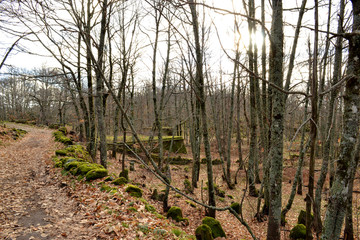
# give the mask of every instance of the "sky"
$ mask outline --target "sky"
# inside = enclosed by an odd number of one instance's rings
[[[224,14],[220,11],[207,10],[206,19],[209,25],[213,23],[211,36],[208,43],[209,48],[208,52],[212,55],[211,64],[215,71],[220,67],[220,62],[225,71],[231,71],[232,67],[231,61],[226,57],[220,46],[219,40],[225,49],[233,49],[233,39],[240,37],[233,34],[233,27],[234,17],[230,14]],[[43,66],[56,67],[61,66],[52,57],[43,57],[48,54],[46,50],[37,43],[22,40],[19,46],[29,49],[35,53],[41,54],[42,56],[31,54],[22,53],[19,48],[15,49],[5,63],[11,65],[21,68],[31,69]],[[285,53],[290,53],[294,30],[294,25],[296,25],[298,15],[298,11],[291,11],[285,10],[283,19],[286,23],[284,28],[284,32],[286,37],[285,42]],[[146,48],[142,49],[142,60],[139,62],[138,69],[139,78],[148,78],[151,61],[151,55],[152,53],[150,45]],[[242,14],[246,13],[241,5],[241,1],[235,1],[238,5],[233,6],[232,0],[221,0],[223,1],[208,0],[206,4],[232,11],[234,9]],[[308,38],[313,40],[313,33],[303,27],[297,53],[298,60],[307,58],[306,42]],[[6,34],[2,33],[0,41],[0,57],[4,56],[6,49],[17,39]],[[247,21],[243,18],[238,18],[242,21],[241,38],[243,39],[241,51],[245,53],[248,41]],[[312,11],[305,12],[303,23],[312,27],[314,17]],[[301,6],[300,0],[284,1],[284,10]],[[320,13],[320,22],[323,23],[327,21],[327,8],[323,7]],[[266,25],[269,30],[271,23],[270,21],[271,7],[267,5],[266,10],[267,14],[266,18],[267,22]],[[142,29],[151,29],[152,24],[152,20],[142,21]],[[262,39],[260,32],[258,31],[253,38],[260,46]],[[331,25],[331,29],[334,33],[337,27],[337,21],[335,18]],[[333,1],[335,5],[332,10],[332,14],[336,15],[336,10],[338,7],[337,1]],[[147,37],[142,36],[144,46],[148,45],[150,41]],[[260,6],[256,10],[256,18],[260,19]],[[314,2],[308,0],[307,7],[311,7]],[[322,24],[319,29],[326,30],[326,26]],[[221,38],[217,38],[216,30]],[[165,47],[160,45],[160,49],[165,49]],[[326,3],[328,1],[322,1],[320,4]],[[4,67],[1,72],[7,71]],[[286,58],[285,60],[285,68],[286,66]]]

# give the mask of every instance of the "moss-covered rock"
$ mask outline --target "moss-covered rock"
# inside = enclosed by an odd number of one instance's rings
[[[188,158],[180,157],[182,156],[176,156],[178,157],[174,157],[170,159],[170,164],[175,165],[187,165],[192,163],[192,159]]]
[[[71,145],[64,149],[68,153],[65,155],[72,157],[84,159],[84,161],[88,162],[92,162],[91,156],[90,155],[82,145]]]
[[[142,197],[142,190],[138,187],[130,184],[126,187],[125,191],[129,193],[131,196],[138,197]]]
[[[212,162],[213,165],[219,165],[223,163],[224,162],[220,159],[214,159]]]
[[[183,221],[187,220],[184,217],[183,219],[182,211],[179,207],[173,206],[168,210],[167,214],[167,218],[171,218],[178,222]]]
[[[98,169],[94,169],[88,172],[85,176],[86,176],[86,180],[88,181],[93,180],[100,178],[102,178],[108,175],[108,170],[103,168],[96,168]]]
[[[297,224],[301,224],[306,225],[306,211],[302,210],[301,210],[298,217],[298,221]],[[314,217],[312,213],[311,216],[311,224],[313,223]]]
[[[57,129],[59,130],[58,131],[62,132],[65,136],[68,132],[66,127],[61,127]]]
[[[77,168],[76,169],[82,164],[83,164],[83,162],[73,161],[69,162],[68,162],[64,164],[64,168],[67,172],[68,171],[73,168]]]
[[[57,124],[53,123],[54,124],[50,124],[48,127],[51,129],[59,129],[60,125],[61,124]]]
[[[233,202],[230,206],[236,213],[240,214],[241,207],[239,203],[237,202]]]
[[[112,180],[112,184],[117,185],[124,185],[129,182],[128,181],[127,179],[123,177],[120,177],[118,178],[113,181]]]
[[[56,150],[55,153],[56,156],[66,156],[67,155],[67,151],[63,149],[58,149],[60,150]]]
[[[109,176],[103,180],[106,182],[110,182],[115,180],[116,179],[112,176]]]
[[[306,237],[306,226],[302,224],[298,224],[293,228],[291,229],[290,234],[290,238],[294,240],[305,239]]]
[[[63,164],[64,165],[68,163],[76,161],[79,162],[84,162],[84,160],[82,159],[71,157],[62,157],[59,159]]]
[[[124,169],[121,173],[120,171],[119,177],[123,177],[124,178],[128,181],[129,179],[129,175],[128,177],[129,172],[128,169]]]
[[[55,131],[53,134],[54,138],[55,136],[55,141],[62,143],[66,145],[72,145],[73,143],[71,139],[65,136],[63,132],[59,131]]]
[[[197,240],[213,240],[212,232],[211,228],[207,225],[205,224],[203,224],[196,228],[195,232],[195,236]]]
[[[222,237],[226,237],[226,235],[219,221],[211,217],[205,217],[204,219],[203,217],[202,223],[207,225],[211,228],[212,232],[212,234],[213,238]]]
[[[77,169],[77,173],[75,174],[80,175],[86,175],[89,171],[100,168],[105,168],[101,165],[92,163],[82,163],[84,164],[80,164]]]

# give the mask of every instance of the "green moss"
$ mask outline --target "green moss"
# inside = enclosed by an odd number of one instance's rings
[[[113,181],[115,180],[112,176],[109,176],[103,180],[106,182]]]
[[[196,208],[196,204],[189,200],[186,200],[186,204],[187,202],[191,207]]]
[[[219,165],[223,163],[224,162],[220,159],[214,159],[212,162],[213,165]]]
[[[225,191],[221,190],[219,186],[218,185],[214,185],[215,194],[220,197],[224,198],[225,196]]]
[[[227,195],[228,198],[233,199],[235,198],[231,195]]]
[[[137,209],[135,207],[131,207],[127,209],[132,212],[137,212]]]
[[[223,161],[219,159],[216,159],[212,160],[212,162],[213,165],[218,165],[222,164]],[[207,159],[206,158],[202,158],[200,162],[202,163],[200,164],[206,164],[207,163]]]
[[[50,129],[57,129],[61,126],[58,124],[53,124],[55,123],[51,124],[48,126]]]
[[[91,162],[92,162],[91,156],[90,155],[82,145],[72,145],[65,148],[65,151],[67,151],[67,156],[84,159],[84,161]]]
[[[127,179],[123,177],[120,177],[118,178],[113,181],[112,180],[112,184],[117,185],[124,185],[129,181]]]
[[[146,210],[152,213],[155,213],[156,212],[156,208],[149,204],[146,204],[145,207]]]
[[[171,218],[178,222],[182,221],[186,221],[185,217],[184,219],[182,215],[182,211],[179,207],[173,206],[168,210],[166,217],[169,218]]]
[[[61,127],[57,129],[59,130],[58,131],[62,132],[65,136],[67,133],[68,132],[66,127]]]
[[[305,239],[306,237],[306,226],[302,224],[298,224],[293,228],[291,229],[290,234],[290,238],[296,240],[301,239]]]
[[[129,224],[125,223],[126,222],[121,222],[121,225],[125,228],[129,228]]]
[[[63,132],[59,131],[55,131],[53,134],[54,138],[55,136],[55,141],[62,143],[66,145],[71,145],[73,143],[71,139],[65,136]]]
[[[87,181],[92,180],[99,179],[97,178],[102,178],[108,175],[108,170],[103,168],[96,168],[98,169],[94,169],[90,171],[86,174],[86,179]]]
[[[121,173],[120,171],[119,177],[122,177],[125,178],[128,182],[129,178],[128,173],[129,173],[128,169],[124,169]]]
[[[197,240],[213,240],[212,232],[211,228],[207,225],[205,224],[203,224],[198,227],[197,227],[195,231],[195,235]]]
[[[170,231],[177,237],[179,237],[183,232],[181,229],[175,228]]]
[[[138,187],[130,184],[126,187],[125,191],[129,193],[131,196],[136,197],[142,197],[142,190]]]
[[[306,225],[306,211],[302,210],[301,210],[298,217],[298,221],[297,224],[301,224]],[[314,219],[314,217],[312,213],[311,216],[311,225]]]
[[[184,188],[186,193],[188,193],[192,192],[192,188],[191,183],[189,180],[190,179],[185,179],[184,182]]]
[[[211,229],[213,238],[221,237],[225,237],[226,239],[226,235],[219,221],[211,217],[205,217],[204,219],[203,217],[202,223],[208,225]]]
[[[77,161],[70,161],[72,162],[68,162],[64,164],[64,169],[68,171],[73,168],[77,168],[81,165],[85,163]]]
[[[111,187],[105,184],[103,184],[100,189],[102,191],[110,192],[112,189]]]
[[[236,213],[240,214],[241,207],[239,203],[237,202],[233,202],[230,206]]]
[[[187,165],[192,163],[192,159],[188,158],[184,158],[180,156],[175,157],[171,158],[170,159],[170,164],[175,165]]]
[[[67,155],[67,151],[63,149],[59,149],[61,150],[56,150],[55,152],[56,156],[66,156]]]
[[[138,224],[138,229],[145,234],[149,232],[150,231],[148,225],[146,224],[142,225],[144,224]]]
[[[79,175],[86,175],[89,171],[100,168],[105,168],[101,165],[92,163],[83,163],[78,166],[77,173]]]

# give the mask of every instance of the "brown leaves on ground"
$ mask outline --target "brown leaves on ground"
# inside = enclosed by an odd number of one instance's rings
[[[177,228],[166,219],[160,219],[146,210],[144,204],[140,199],[132,198],[124,191],[124,187],[120,187],[112,194],[105,191],[101,192],[97,182],[88,183],[77,181],[72,177],[62,176],[59,170],[52,167],[51,157],[58,146],[53,142],[50,130],[38,128],[21,126],[30,132],[24,138],[0,148],[0,239],[105,239],[175,239],[171,229]]]
[[[136,171],[128,173],[131,181],[142,186],[144,199],[133,198],[125,192],[125,186],[115,186],[110,183],[106,183],[110,188],[100,190],[103,183],[101,179],[90,183],[76,180],[74,176],[63,176],[59,169],[54,168],[51,158],[55,150],[62,147],[53,142],[50,130],[32,127],[20,126],[30,132],[22,139],[15,141],[10,140],[0,148],[0,239],[91,239],[189,239],[188,235],[194,235],[196,227],[200,225],[205,213],[204,208],[198,205],[192,206],[188,200],[173,191],[170,192],[169,205],[181,207],[184,216],[190,220],[188,225],[161,218],[161,215],[151,213],[146,209],[145,204],[152,204],[162,215],[162,203],[150,199],[151,193],[156,188],[159,192],[166,187],[153,175],[136,163]],[[220,166],[214,166],[215,183],[226,193],[224,198],[217,197],[217,206],[222,207],[229,206],[233,201],[240,202],[244,193],[245,183],[245,172],[240,172],[236,189],[229,190],[221,177],[222,171]],[[229,212],[217,212],[217,218],[221,223],[227,235],[227,239],[251,239],[250,235],[244,226]],[[257,205],[257,199],[246,195],[244,199],[243,212],[244,218],[250,226],[258,239],[266,239],[267,221],[259,223],[254,219]],[[288,224],[282,230],[282,240],[289,239],[289,230],[296,224],[298,212],[305,207],[304,196],[297,195],[291,211],[287,215]],[[172,183],[179,189],[184,189],[184,179],[191,176],[191,166],[172,166]],[[199,187],[190,196],[206,203],[207,198],[205,165],[202,165]],[[283,193],[283,207],[286,203],[291,189],[291,183],[294,173],[295,166],[289,166],[284,170]],[[120,161],[113,159],[109,159],[109,172],[118,175],[121,168]],[[354,199],[356,209],[359,205],[359,200],[356,194]],[[354,187],[358,191],[358,178]],[[233,177],[237,168],[232,169]],[[359,226],[357,220],[354,225]]]

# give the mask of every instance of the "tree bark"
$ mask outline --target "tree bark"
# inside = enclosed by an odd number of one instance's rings
[[[331,189],[331,194],[324,223],[324,231],[321,238],[322,240],[335,239],[339,238],[346,210],[347,197],[349,186],[351,179],[350,173],[352,169],[356,168],[354,156],[353,157],[359,127],[359,108],[360,98],[359,94],[360,84],[360,80],[358,76],[360,75],[360,37],[358,34],[353,34],[348,37],[349,43],[349,52],[347,74],[348,80],[346,83],[344,98],[344,126],[341,141],[341,148],[339,158],[337,162],[337,169],[333,185]],[[352,0],[353,12],[353,22],[352,31],[355,33],[359,32],[360,22],[360,0]]]
[[[272,114],[271,137],[271,141],[270,158],[271,162],[270,175],[270,183],[269,187],[270,191],[270,206],[267,236],[267,240],[277,240],[281,238],[280,234],[281,212],[282,188],[283,153],[283,138],[284,102],[284,98],[283,93],[273,87],[272,92]],[[270,81],[282,89],[283,85],[283,30],[282,7],[282,0],[272,0],[273,13],[273,17],[271,29],[270,60]]]

